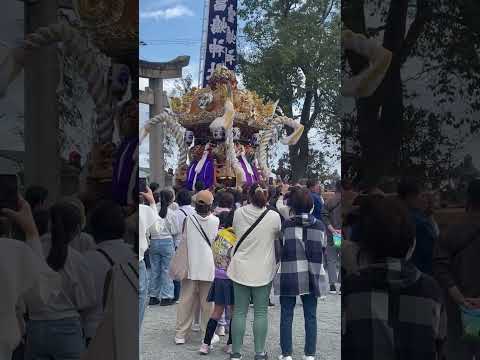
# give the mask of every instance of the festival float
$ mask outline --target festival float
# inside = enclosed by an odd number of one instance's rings
[[[182,97],[174,97],[169,100],[170,107],[148,121],[141,133],[141,141],[147,136],[153,127],[161,123],[175,139],[179,150],[178,157],[178,165],[175,175],[176,185],[194,189],[196,184],[200,182],[207,187],[217,186],[238,187],[268,180],[272,175],[267,163],[268,147],[279,141],[285,145],[293,145],[297,143],[303,132],[304,127],[299,122],[284,116],[277,106],[278,102],[265,102],[254,92],[248,90],[240,89],[234,72],[222,66],[218,66],[209,79],[206,87],[193,89]],[[291,127],[292,133],[280,140],[279,135],[283,126]]]
[[[84,87],[93,102],[95,115],[90,118],[95,119],[93,141],[86,157],[87,189],[95,198],[109,196],[112,192],[114,198],[124,205],[132,202],[130,189],[137,183],[138,155],[138,138],[137,133],[138,111],[138,100],[134,94],[138,93],[137,77],[138,69],[138,1],[126,0],[101,0],[97,1],[85,0],[74,0],[72,9],[67,13],[59,11],[58,22],[37,29],[32,33],[26,35],[23,41],[18,47],[10,49],[9,54],[0,66],[0,96],[5,95],[9,86],[22,70],[26,61],[37,49],[57,45],[61,73],[57,93],[57,99],[61,118],[63,109],[71,115],[79,112],[69,110],[72,104],[66,105],[64,87],[67,81],[70,87],[78,88]],[[79,167],[79,154],[74,151],[64,161]],[[69,79],[65,79],[67,66]],[[73,163],[70,158],[76,158]]]
[[[149,120],[142,130],[140,142],[144,140],[155,125],[162,124],[175,139],[179,150],[175,182],[178,187],[185,186],[193,191],[196,183],[200,182],[207,187],[217,186],[240,187],[258,182],[265,182],[273,177],[267,161],[269,147],[279,141],[283,144],[291,146],[297,143],[303,132],[303,125],[293,119],[283,116],[281,109],[277,106],[278,102],[265,102],[254,92],[239,88],[234,71],[223,65],[217,65],[207,79],[206,86],[202,88],[195,88],[183,96],[170,98],[170,108]],[[355,97],[370,97],[381,83],[391,63],[392,53],[372,40],[348,30],[344,30],[342,36],[344,49],[356,52],[368,60],[368,66],[358,74],[344,81],[341,91],[344,96]],[[283,127],[291,128],[291,133],[286,137],[279,139]],[[212,30],[216,22],[212,22]]]

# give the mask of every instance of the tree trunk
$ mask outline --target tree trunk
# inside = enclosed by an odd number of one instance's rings
[[[401,76],[401,62],[398,56],[403,44],[407,16],[408,0],[397,0],[391,2],[384,35],[384,47],[393,52],[392,62],[383,82],[373,95],[367,98],[356,99],[357,121],[359,132],[359,141],[361,148],[361,157],[360,166],[362,179],[366,184],[373,185],[377,183],[381,177],[393,173],[398,162],[403,134],[403,94]],[[363,14],[363,4],[359,2],[350,2],[343,13],[348,16],[345,22],[353,31],[366,33],[365,20],[356,18],[360,7]],[[365,60],[349,52],[346,57],[354,73],[358,73],[365,65]]]
[[[305,177],[307,172],[308,159],[309,155],[309,148],[308,133],[312,125],[311,122],[311,111],[313,96],[313,90],[307,90],[306,93],[301,115],[300,123],[304,126],[304,131],[300,139],[297,144],[289,147],[290,162],[292,174],[291,173],[291,178],[294,182]],[[306,82],[308,85],[308,78]]]
[[[291,171],[292,172],[290,178],[294,182],[306,177],[309,153],[309,145],[308,138],[304,133],[297,144],[289,147],[289,152]]]
[[[374,185],[384,176],[393,174],[398,166],[403,130],[403,103],[401,74],[400,72],[401,68],[397,60],[394,59],[382,85],[372,97],[357,100],[357,117],[359,132],[359,140],[362,153],[361,160],[362,178],[367,184]]]

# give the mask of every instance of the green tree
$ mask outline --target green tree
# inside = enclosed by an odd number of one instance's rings
[[[245,43],[240,52],[239,71],[247,88],[270,100],[279,100],[279,105],[287,116],[300,119],[305,128],[304,134],[296,145],[289,148],[289,159],[291,171],[295,180],[306,176],[311,145],[310,130],[315,128],[330,136],[335,137],[338,142],[340,131],[340,123],[335,116],[340,82],[340,17],[338,0],[244,0],[238,16],[245,22],[243,30]]]
[[[356,167],[362,170],[364,181],[376,181],[382,176],[403,174],[410,170],[418,173],[418,167],[423,168],[423,175],[439,178],[447,174],[451,165],[451,152],[459,147],[465,137],[478,130],[480,123],[473,113],[480,109],[480,65],[478,53],[480,35],[478,19],[480,4],[473,0],[450,1],[446,0],[397,0],[393,1],[367,0],[362,1],[344,0],[342,4],[342,22],[348,28],[358,33],[377,37],[382,45],[393,52],[392,63],[381,85],[371,97],[355,100],[355,113],[344,116],[344,121],[348,123],[349,133],[359,144],[360,158]],[[365,59],[347,51],[346,62],[352,73],[358,73],[366,66]],[[417,100],[419,86],[428,100],[422,105]],[[454,104],[462,103],[466,109],[461,113],[455,111]],[[414,68],[418,72],[412,75]]]
[[[322,183],[336,181],[339,177],[338,172],[333,167],[326,154],[322,151],[310,148],[307,157],[306,155],[307,163],[307,167],[302,178],[310,178],[319,179]],[[293,176],[291,164],[289,160],[289,156],[286,152],[279,160],[277,170],[276,168],[275,173],[285,179],[287,178],[294,181],[300,178]]]
[[[173,96],[180,97],[186,94],[192,90],[193,79],[192,74],[188,72],[185,76],[181,78],[174,81],[174,87],[171,91],[170,96]]]
[[[187,72],[184,77],[174,80],[172,85],[173,85],[168,94],[169,97],[181,97],[191,91],[193,83],[193,78],[191,73]],[[166,161],[165,163],[166,169],[171,168],[175,168],[177,165],[176,161],[177,161],[178,148],[176,143],[174,137],[170,136],[164,136],[164,149]]]

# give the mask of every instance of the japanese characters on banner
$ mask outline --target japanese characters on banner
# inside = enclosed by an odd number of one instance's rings
[[[224,65],[231,70],[235,70],[237,54],[236,46],[237,38],[237,0],[210,0],[209,8],[208,29],[205,60],[203,78],[203,86],[205,87],[216,66],[219,65]]]

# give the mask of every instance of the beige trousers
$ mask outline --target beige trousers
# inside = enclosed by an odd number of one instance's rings
[[[195,309],[197,309],[197,303],[200,307],[201,315],[201,333],[204,334],[213,309],[213,303],[207,302],[207,298],[212,282],[193,280],[186,279],[181,282],[181,294],[177,310],[176,333],[176,338],[181,339],[185,339],[190,333],[195,314]]]

